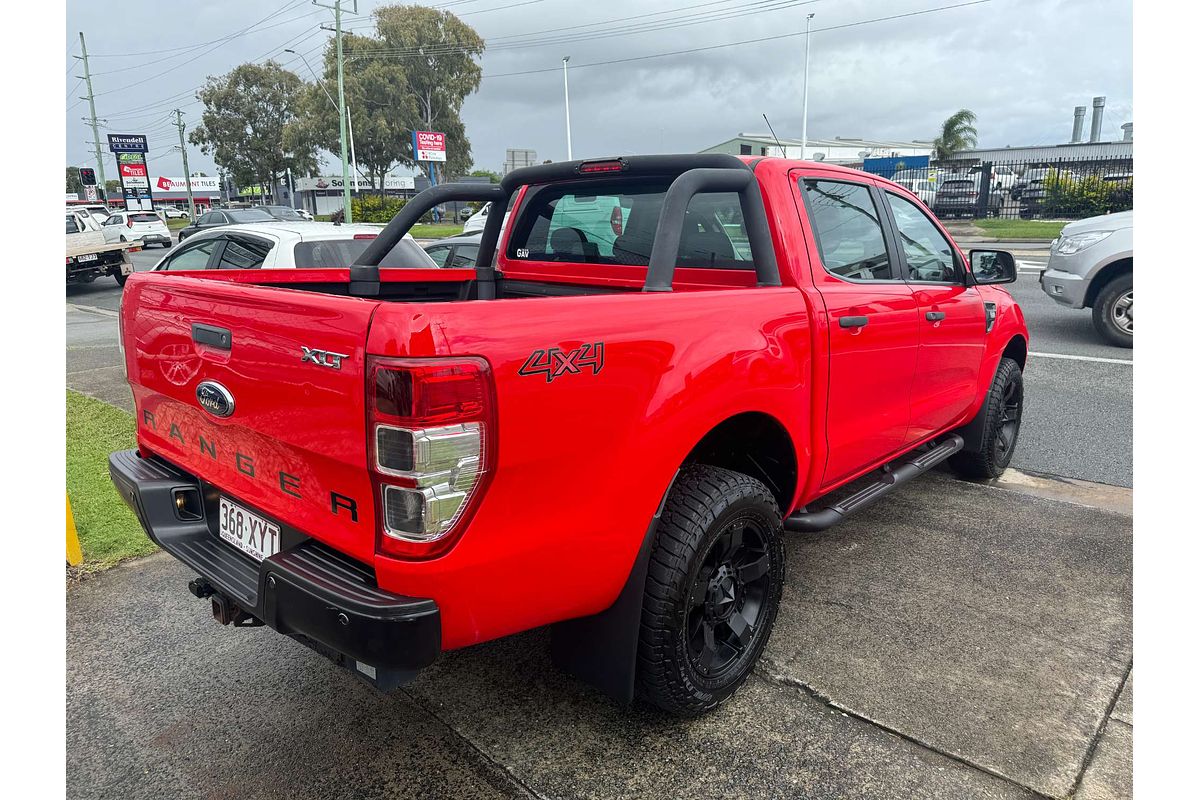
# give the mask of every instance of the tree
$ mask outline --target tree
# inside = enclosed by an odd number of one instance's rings
[[[105,195],[109,198],[118,198],[121,196],[122,192],[120,181],[116,179],[110,179],[105,182]]]
[[[68,166],[66,169],[66,193],[77,193],[82,195],[84,191],[79,174],[79,168],[74,166]]]
[[[475,169],[470,174],[471,177],[487,177],[492,184],[498,184],[501,179],[501,175],[494,171],[483,169]]]
[[[275,187],[289,168],[299,174],[308,174],[316,168],[316,147],[305,138],[292,135],[289,130],[297,125],[297,110],[306,91],[304,81],[272,60],[264,64],[244,63],[222,77],[211,77],[196,96],[205,106],[200,123],[189,135],[189,140],[208,154],[240,184]]]
[[[934,141],[935,157],[940,160],[947,158],[958,152],[973,148],[977,145],[977,132],[974,124],[977,118],[973,112],[967,109],[962,109],[952,115],[942,124],[941,133]]]

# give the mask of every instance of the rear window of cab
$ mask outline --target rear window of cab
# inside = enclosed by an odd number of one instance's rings
[[[640,266],[647,266],[665,194],[671,177],[536,186],[529,189],[507,244],[506,255],[509,260]],[[701,193],[694,197],[687,210],[677,265],[687,267],[754,270],[737,193]]]

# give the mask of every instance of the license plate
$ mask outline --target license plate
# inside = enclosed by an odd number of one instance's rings
[[[98,254],[84,254],[76,257],[77,262],[81,263],[85,262],[96,261],[98,258]]]
[[[218,531],[221,539],[227,542],[259,562],[280,551],[280,531],[278,526],[253,513],[222,496],[219,503]]]

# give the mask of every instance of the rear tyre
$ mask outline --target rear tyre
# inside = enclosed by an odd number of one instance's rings
[[[1009,358],[1002,358],[984,404],[978,413],[984,416],[983,447],[978,451],[963,450],[951,457],[948,464],[961,477],[972,480],[987,480],[999,477],[1010,464],[1018,440],[1023,407],[1023,374],[1017,362]]]
[[[784,575],[784,553],[781,535],[781,516],[775,498],[761,482],[743,474],[708,465],[689,465],[682,470],[666,501],[650,558],[643,605],[638,654],[638,694],[642,699],[666,711],[681,715],[697,715],[712,709],[731,696],[749,676],[771,634],[780,599]]]
[[[115,274],[114,277],[118,284],[123,287],[125,285],[129,275],[121,274]]]
[[[1093,322],[1095,327],[1108,343],[1119,347],[1128,348],[1133,347],[1133,277],[1131,273],[1115,277],[1100,291],[1093,308]]]

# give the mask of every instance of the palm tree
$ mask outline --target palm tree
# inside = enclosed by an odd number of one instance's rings
[[[940,134],[934,141],[935,155],[938,160],[947,158],[958,152],[975,147],[977,143],[977,132],[974,126],[976,115],[968,109],[962,109],[949,117],[942,125]]]

